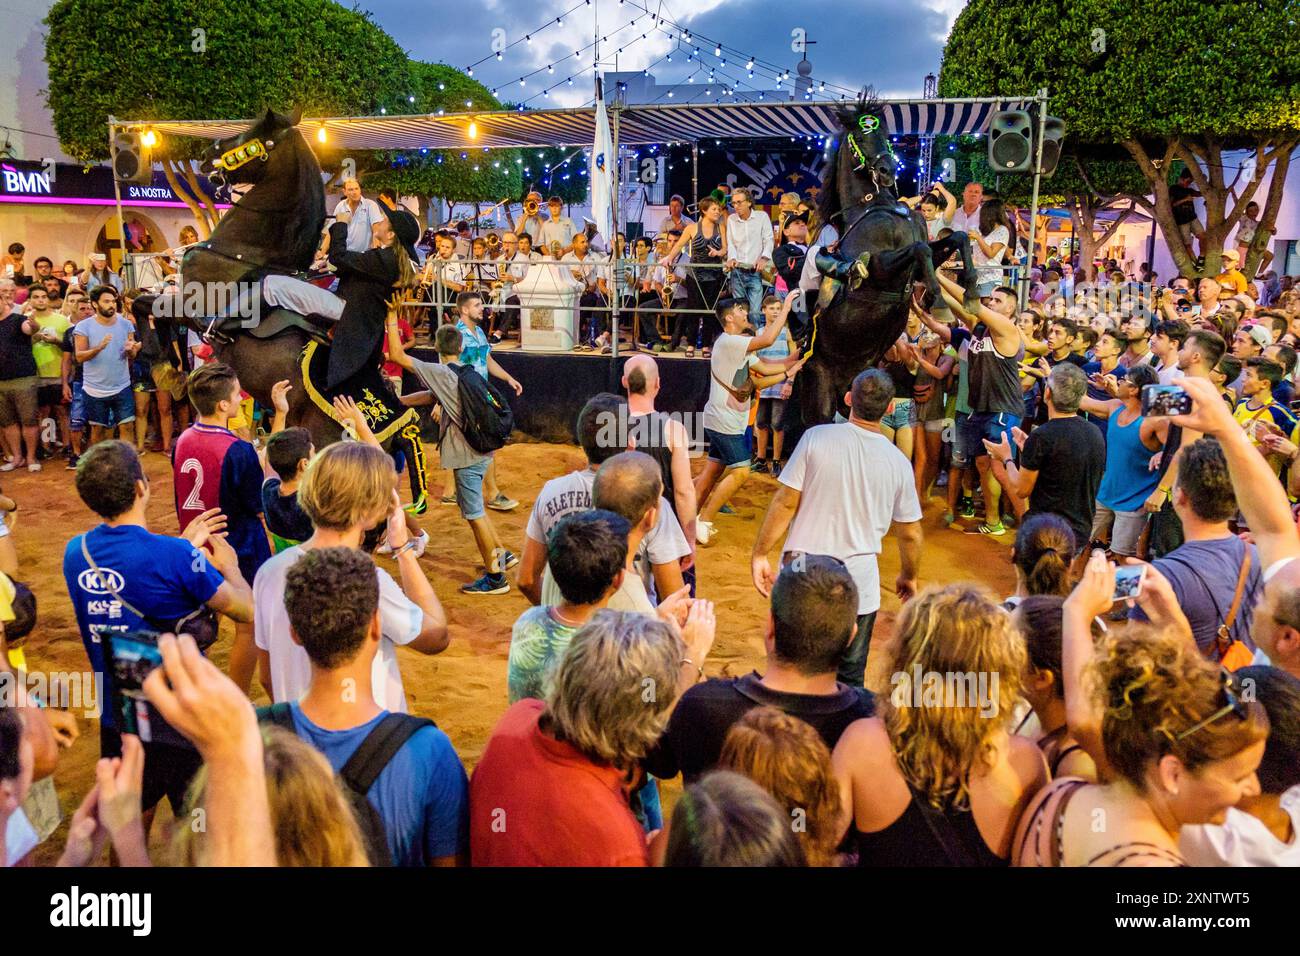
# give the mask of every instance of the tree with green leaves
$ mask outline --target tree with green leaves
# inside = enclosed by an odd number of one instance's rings
[[[368,15],[327,0],[278,0],[272,5],[223,0],[58,0],[48,12],[45,56],[49,72],[47,99],[63,151],[85,162],[108,159],[108,116],[134,120],[163,120],[253,117],[269,106],[285,112],[298,105],[306,115],[355,115],[394,111],[412,95],[412,76],[406,54]],[[216,222],[217,212],[198,185],[194,160],[202,143],[167,138],[156,145],[152,158],[161,161],[173,190],[187,202],[205,233]]]
[[[1050,95],[1049,112],[1066,120],[1068,136],[1083,144],[1122,147],[1141,173],[1147,189],[1128,198],[1157,220],[1178,270],[1188,275],[1218,273],[1222,248],[1267,176],[1272,174],[1256,235],[1244,266],[1249,275],[1259,261],[1278,213],[1292,153],[1300,142],[1300,47],[1291,41],[1295,21],[1293,0],[1219,0],[1199,3],[1183,0],[1044,0],[1031,4],[1009,4],[995,0],[970,0],[955,22],[945,49],[938,91],[944,96],[1021,96],[1045,87]],[[1168,189],[1181,162],[1190,170],[1205,207],[1204,235],[1198,249],[1189,248],[1175,223]],[[1239,166],[1228,163],[1229,153],[1248,151]],[[1199,269],[1196,252],[1205,258]]]
[[[1145,180],[1137,166],[1129,159],[1097,158],[1068,147],[1061,156],[1053,175],[1040,180],[1039,205],[1064,207],[1069,213],[1079,245],[1081,266],[1088,278],[1098,249],[1104,249],[1119,228],[1138,207],[1137,198],[1145,191]],[[1000,173],[988,164],[986,142],[980,139],[970,150],[969,161],[973,179],[991,184],[996,181],[999,194],[1008,204],[1028,208],[1032,198],[1032,175]],[[1105,221],[1100,215],[1105,212],[1117,212],[1113,218]]]

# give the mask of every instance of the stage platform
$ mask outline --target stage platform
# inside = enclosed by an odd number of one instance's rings
[[[586,353],[527,351],[514,345],[493,346],[492,357],[524,387],[522,396],[510,395],[516,430],[529,438],[553,442],[574,442],[577,416],[588,398],[602,391],[624,394],[620,382],[623,364],[632,352],[621,352],[617,359],[598,353]],[[700,357],[686,358],[683,353],[654,354],[660,373],[661,385],[656,405],[659,412],[700,413],[708,397],[710,374],[708,361]],[[431,347],[415,347],[410,349],[412,355],[424,361],[438,361]]]

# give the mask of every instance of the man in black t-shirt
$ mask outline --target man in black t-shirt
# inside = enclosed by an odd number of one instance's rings
[[[810,724],[832,750],[848,724],[874,713],[874,696],[868,691],[837,682],[837,663],[856,631],[857,590],[850,572],[839,559],[823,555],[798,555],[782,570],[773,587],[765,640],[767,663],[762,676],[755,672],[741,678],[713,678],[691,688],[679,699],[665,733],[644,761],[645,770],[664,780],[681,773],[688,784],[716,765],[729,729],[751,708],[771,706]]]
[[[1053,369],[1046,381],[1045,400],[1048,410],[1048,421],[1027,437],[1017,429],[1016,439],[1021,451],[1019,468],[1012,460],[1011,447],[1004,437],[998,444],[986,440],[985,444],[994,462],[994,474],[1008,491],[1019,516],[1050,512],[1065,518],[1075,532],[1077,554],[1083,551],[1089,540],[1095,509],[1095,501],[1105,465],[1105,443],[1095,427],[1078,415],[1079,405],[1087,390],[1087,380],[1081,369],[1071,363],[1062,362]]]
[[[1180,174],[1176,183],[1169,186],[1169,195],[1174,219],[1190,254],[1193,250],[1193,237],[1199,238],[1204,235],[1204,229],[1197,216],[1194,199],[1201,198],[1201,193],[1192,187],[1193,177],[1189,169],[1184,168]]]

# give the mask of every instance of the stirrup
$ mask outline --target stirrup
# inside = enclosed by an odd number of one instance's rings
[[[851,267],[849,282],[850,290],[857,290],[869,277],[869,267],[871,255],[870,251],[863,251],[853,263]]]

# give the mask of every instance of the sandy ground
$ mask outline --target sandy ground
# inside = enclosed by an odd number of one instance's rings
[[[479,575],[478,558],[470,533],[453,506],[436,505],[420,520],[433,539],[422,561],[449,615],[452,644],[441,656],[429,657],[398,649],[411,711],[433,718],[449,735],[467,768],[472,770],[506,704],[506,662],[512,623],[528,604],[518,591],[495,597],[468,597],[456,589]],[[26,646],[30,669],[51,672],[84,670],[87,662],[61,573],[62,552],[68,539],[94,525],[94,517],[75,494],[72,474],[53,462],[43,473],[8,476],[3,487],[23,507],[14,534],[20,559],[21,575],[39,597],[39,625]],[[765,603],[751,583],[748,555],[776,481],[768,476],[754,476],[731,502],[739,515],[719,517],[717,544],[699,552],[699,593],[717,605],[718,635],[706,668],[708,675],[740,675],[762,665]],[[936,499],[927,504],[922,584],[976,578],[1002,598],[1014,588],[1009,536],[996,540],[945,530],[940,524],[941,503]],[[508,446],[498,454],[498,479],[503,489],[522,503],[513,514],[490,513],[504,545],[521,551],[529,508],[544,481],[583,466],[581,450],[569,445],[522,443]],[[36,852],[38,863],[53,863],[64,843],[66,820],[90,786],[98,750],[98,724],[82,720],[80,740],[62,756],[55,778],[65,813],[65,825]],[[169,462],[162,455],[144,457],[153,495],[149,510],[151,531],[178,534]],[[899,601],[887,593],[875,628],[868,675],[869,687],[887,686],[883,648],[891,635]],[[881,580],[888,585],[898,573],[897,549],[891,538],[881,558]],[[223,667],[229,651],[229,626],[210,656]],[[665,787],[665,804],[670,806],[678,790],[676,782]],[[163,829],[155,824],[153,844],[158,845]],[[268,702],[255,683],[257,704]],[[429,449],[431,465],[437,453]]]

